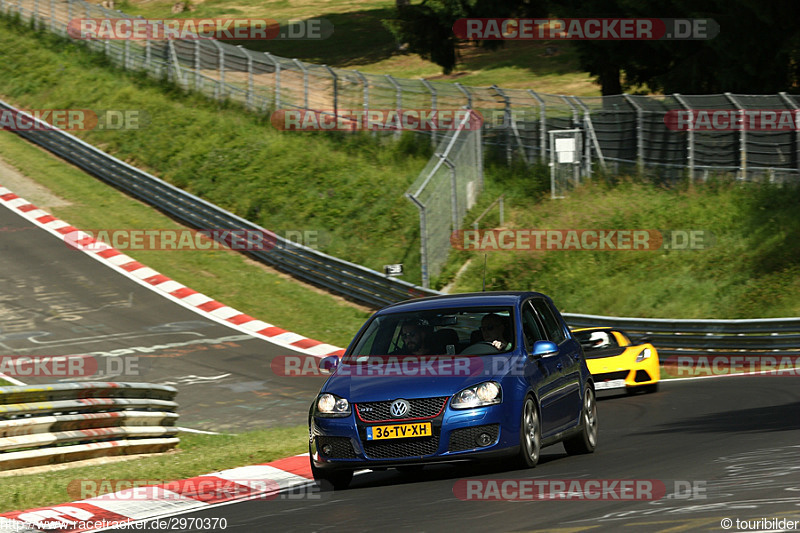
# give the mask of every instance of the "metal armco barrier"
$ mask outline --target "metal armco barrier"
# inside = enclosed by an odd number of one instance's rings
[[[173,399],[178,392],[174,387],[143,383],[87,382],[40,385],[0,387],[0,470],[5,470],[91,458],[101,456],[161,452],[175,447],[178,443],[176,421],[179,415],[175,411],[178,405]]]
[[[565,319],[572,328],[605,326],[618,328],[636,337],[647,337],[657,349],[661,361],[683,355],[724,355],[766,357],[800,357],[800,318],[752,319],[738,320],[682,319],[646,319],[574,314],[564,313]]]

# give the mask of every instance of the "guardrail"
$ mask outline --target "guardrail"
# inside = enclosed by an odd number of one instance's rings
[[[247,230],[263,232],[267,230],[132,166],[65,132],[52,127],[28,114],[23,114],[39,125],[30,131],[18,130],[15,133],[67,160],[91,174],[166,213],[191,227],[207,230]],[[245,252],[257,260],[277,269],[371,307],[381,307],[410,297],[433,295],[436,291],[427,290],[367,268],[320,252],[275,235],[275,246],[267,251],[254,250]],[[0,100],[0,110],[23,112]]]
[[[662,361],[682,355],[689,356],[703,355],[708,356],[722,355],[758,357],[800,357],[800,318],[751,319],[741,320],[683,319],[648,319],[575,314],[564,313],[564,317],[571,328],[605,326],[619,328],[635,337],[646,337],[657,348]]]
[[[179,415],[175,411],[178,404],[173,400],[178,391],[174,387],[143,383],[88,382],[41,385],[0,387],[0,471],[39,465],[66,462],[102,456],[162,452],[172,448],[178,444],[176,421]]]

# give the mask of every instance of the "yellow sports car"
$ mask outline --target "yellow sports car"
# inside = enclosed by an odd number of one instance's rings
[[[650,343],[633,344],[627,334],[620,330],[607,327],[574,329],[573,333],[583,348],[588,368],[595,380],[595,390],[624,389],[630,394],[638,391],[651,392],[657,391],[660,378],[659,360],[656,348]]]

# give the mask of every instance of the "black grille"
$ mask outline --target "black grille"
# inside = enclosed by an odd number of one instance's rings
[[[490,444],[496,442],[499,432],[499,425],[495,424],[493,425],[487,425],[458,429],[451,432],[448,450],[452,452],[474,449],[479,447],[476,441],[477,437],[482,433],[487,433],[490,437]]]
[[[623,379],[627,378],[630,371],[626,370],[621,371],[595,374],[593,376],[596,382],[600,382],[608,380],[612,380]]]
[[[390,439],[383,441],[368,441],[364,443],[365,451],[366,455],[371,458],[379,459],[405,458],[426,456],[435,454],[438,450],[439,436],[432,437],[396,440]]]
[[[346,437],[318,436],[317,439],[317,450],[326,457],[344,459],[353,459],[357,457],[350,438]],[[332,448],[331,453],[325,455],[322,451],[322,447],[327,445]]]
[[[637,370],[636,374],[635,375],[634,381],[638,383],[642,382],[651,381],[652,377],[644,370]]]
[[[439,397],[437,398],[428,398],[407,400],[410,405],[409,414],[401,419],[394,418],[389,411],[394,400],[390,401],[374,402],[368,402],[356,404],[356,408],[361,419],[368,422],[388,420],[402,420],[412,418],[434,418],[441,410],[448,398],[446,397]]]

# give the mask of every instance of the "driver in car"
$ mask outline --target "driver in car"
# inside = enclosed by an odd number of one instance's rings
[[[497,350],[502,351],[506,350],[510,348],[510,341],[508,338],[508,330],[506,322],[502,317],[494,313],[491,313],[484,316],[481,321],[481,331],[484,341],[493,345]]]

